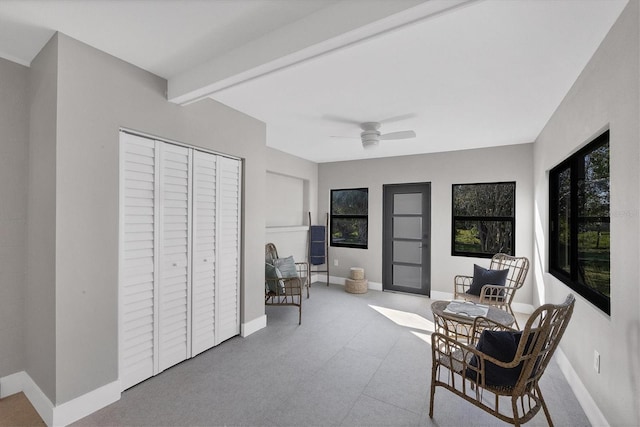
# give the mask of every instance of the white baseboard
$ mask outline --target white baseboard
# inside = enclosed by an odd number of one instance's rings
[[[245,323],[241,324],[241,336],[246,337],[256,332],[261,329],[265,328],[267,325],[267,319],[266,315],[262,315],[257,318]]]
[[[121,386],[119,381],[115,381],[55,407],[53,413],[53,426],[66,426],[89,415],[94,412],[117,401],[121,398]]]
[[[11,395],[24,391],[24,375],[26,375],[25,371],[21,371],[5,377],[0,378],[0,398],[4,398]]]
[[[529,304],[513,302],[511,306],[514,312],[519,313],[528,314],[532,314],[534,310],[534,309],[533,305]]]
[[[49,426],[53,426],[53,411],[54,407],[52,403],[49,399],[25,371],[21,371],[0,379],[2,394],[2,398],[16,393],[23,392],[45,423]]]
[[[335,276],[331,276],[329,277],[330,283],[337,284],[343,286],[345,286],[346,278]],[[382,291],[382,283],[376,282],[368,281],[368,289],[371,290]]]
[[[430,299],[435,300],[452,300],[453,298],[453,293],[437,291],[432,290],[431,292]]]
[[[1,398],[17,393],[23,392],[47,426],[62,426],[70,424],[118,400],[121,395],[119,382],[115,381],[55,407],[50,400],[33,380],[24,370],[0,379],[0,385],[2,392]]]
[[[560,348],[557,348],[554,356],[558,365],[590,422],[593,427],[609,427],[609,423],[602,413],[586,388],[573,368],[569,360]]]

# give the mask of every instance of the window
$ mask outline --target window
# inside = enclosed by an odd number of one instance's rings
[[[494,183],[454,184],[452,190],[452,256],[468,256],[489,258],[498,253],[505,253],[513,256],[515,252],[515,182]]]
[[[610,315],[610,192],[609,169],[609,131],[606,131],[581,150],[550,171],[550,231],[549,266],[551,274],[563,282],[590,301],[604,312]]]
[[[358,248],[367,249],[368,239],[368,188],[361,188],[359,189],[351,189],[331,190],[331,246]]]

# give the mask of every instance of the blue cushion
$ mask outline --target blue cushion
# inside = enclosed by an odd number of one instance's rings
[[[474,273],[472,282],[469,289],[465,292],[472,295],[479,296],[484,285],[497,285],[504,286],[505,284],[509,269],[501,270],[488,270],[478,265],[474,264]]]
[[[281,258],[274,260],[274,264],[276,268],[280,271],[282,278],[295,278],[299,277],[295,263],[295,262],[292,256],[290,256],[285,258]]]
[[[284,294],[284,283],[280,280],[275,280],[283,277],[281,273],[278,268],[271,264],[266,262],[265,265],[265,291],[270,292],[278,294]],[[276,289],[279,285],[280,290]]]
[[[503,362],[509,362],[513,360],[522,335],[520,331],[515,332],[507,331],[498,331],[484,330],[481,335],[476,348],[481,352]],[[513,368],[504,368],[490,362],[485,362],[485,385],[490,386],[514,386],[520,375],[522,368],[522,363]],[[469,378],[476,381],[476,373],[473,369],[467,368],[466,375]],[[478,368],[478,361],[475,354],[468,364]],[[478,378],[477,382],[481,382],[482,378]]]

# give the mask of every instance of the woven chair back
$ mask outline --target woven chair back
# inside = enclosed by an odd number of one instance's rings
[[[565,331],[572,314],[575,302],[574,294],[569,294],[563,304],[545,304],[534,311],[523,329],[519,347],[516,353],[516,360],[520,354],[523,362],[523,368],[519,379],[515,387],[514,394],[519,394],[537,383],[544,372]]]
[[[489,269],[494,270],[500,270],[509,269],[509,271],[505,285],[511,287],[518,289],[522,287],[526,278],[529,268],[529,260],[525,257],[517,257],[501,253],[493,255]]]

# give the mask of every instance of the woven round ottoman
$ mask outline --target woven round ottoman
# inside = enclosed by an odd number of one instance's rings
[[[354,267],[350,269],[350,278],[346,279],[345,284],[345,291],[349,293],[360,294],[366,293],[368,290],[368,280],[364,278],[364,268]]]

